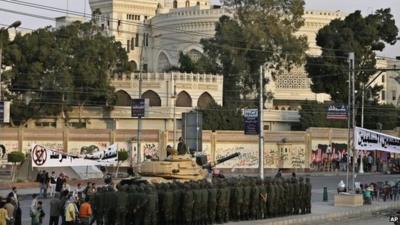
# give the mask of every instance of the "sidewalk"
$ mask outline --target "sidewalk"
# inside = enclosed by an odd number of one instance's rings
[[[322,224],[329,221],[345,219],[351,217],[360,217],[363,215],[369,215],[373,212],[376,212],[400,207],[400,201],[396,201],[378,202],[374,201],[371,205],[366,205],[359,207],[334,207],[332,202],[327,203],[319,202],[312,202],[312,213],[305,215],[300,215],[277,218],[268,219],[264,220],[250,221],[234,222],[226,223],[229,225],[244,225],[250,223],[256,225],[292,225],[315,224]]]

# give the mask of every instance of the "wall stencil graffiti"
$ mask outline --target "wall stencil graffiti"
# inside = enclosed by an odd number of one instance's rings
[[[216,160],[237,152],[239,152],[240,156],[225,162],[217,166],[219,168],[257,168],[258,166],[258,145],[256,144],[217,144],[216,152],[215,154]]]

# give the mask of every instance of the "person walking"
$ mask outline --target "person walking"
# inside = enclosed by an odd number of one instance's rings
[[[7,211],[8,217],[9,218],[8,221],[7,225],[14,225],[15,219],[15,207],[12,203],[12,201],[11,197],[8,197],[6,201],[6,205],[5,203],[4,207]]]
[[[4,207],[4,202],[0,202],[0,225],[7,225],[7,222],[9,219],[7,210]]]
[[[87,196],[86,195],[85,200],[80,206],[79,211],[79,218],[81,222],[81,225],[89,225],[91,221],[90,222],[93,213],[92,212],[92,208],[90,203],[89,202],[89,197]]]
[[[60,216],[61,216],[64,210],[61,199],[60,200],[59,195],[57,192],[52,198],[50,201],[50,214],[49,225],[58,225]]]
[[[33,194],[32,197],[33,199],[31,204],[30,209],[31,225],[40,225],[40,219],[41,213],[39,205],[38,196],[37,194]]]
[[[70,197],[69,201],[67,201],[65,209],[65,224],[68,225],[74,225],[77,219],[77,212],[78,212],[76,204],[75,205],[75,200],[73,196],[70,196]]]
[[[53,170],[49,179],[50,195],[50,197],[54,197],[56,186],[57,177],[56,176],[54,171]]]
[[[40,184],[40,192],[39,192],[41,197],[44,198],[48,197],[47,196],[48,179],[48,172],[47,174],[45,170],[43,170],[38,176],[38,181]]]
[[[57,177],[55,190],[57,190],[55,191],[60,193],[61,191],[62,193],[62,189],[65,178],[63,173],[60,173],[58,177]]]

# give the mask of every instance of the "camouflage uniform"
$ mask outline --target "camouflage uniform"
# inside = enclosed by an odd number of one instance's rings
[[[259,206],[260,194],[260,190],[257,184],[255,179],[252,179],[251,182],[251,187],[250,206],[250,219],[254,220],[258,218],[257,217],[259,213]]]
[[[300,206],[301,214],[305,214],[306,206],[306,201],[307,197],[306,192],[306,188],[303,177],[300,177],[299,180],[299,188],[300,202]]]
[[[259,188],[260,193],[259,196],[259,211],[257,217],[257,219],[261,219],[265,218],[266,214],[267,194],[266,188],[260,178],[257,182],[257,184]]]
[[[311,213],[311,204],[312,186],[310,182],[310,180],[307,176],[306,181],[306,213]]]
[[[193,200],[194,202],[193,196],[193,192],[190,186],[190,184],[186,184],[185,183],[184,188],[182,191],[182,206],[183,210],[182,214],[183,220],[183,224],[187,225],[191,225],[192,224],[193,210]]]
[[[208,205],[207,209],[208,217],[208,224],[213,224],[215,223],[217,204],[217,190],[214,185],[210,184],[208,184]]]

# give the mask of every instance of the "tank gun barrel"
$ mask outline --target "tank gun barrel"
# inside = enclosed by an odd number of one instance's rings
[[[229,160],[237,157],[241,155],[239,154],[241,153],[238,152],[234,153],[225,157],[218,159],[215,163],[215,165],[217,165]]]

